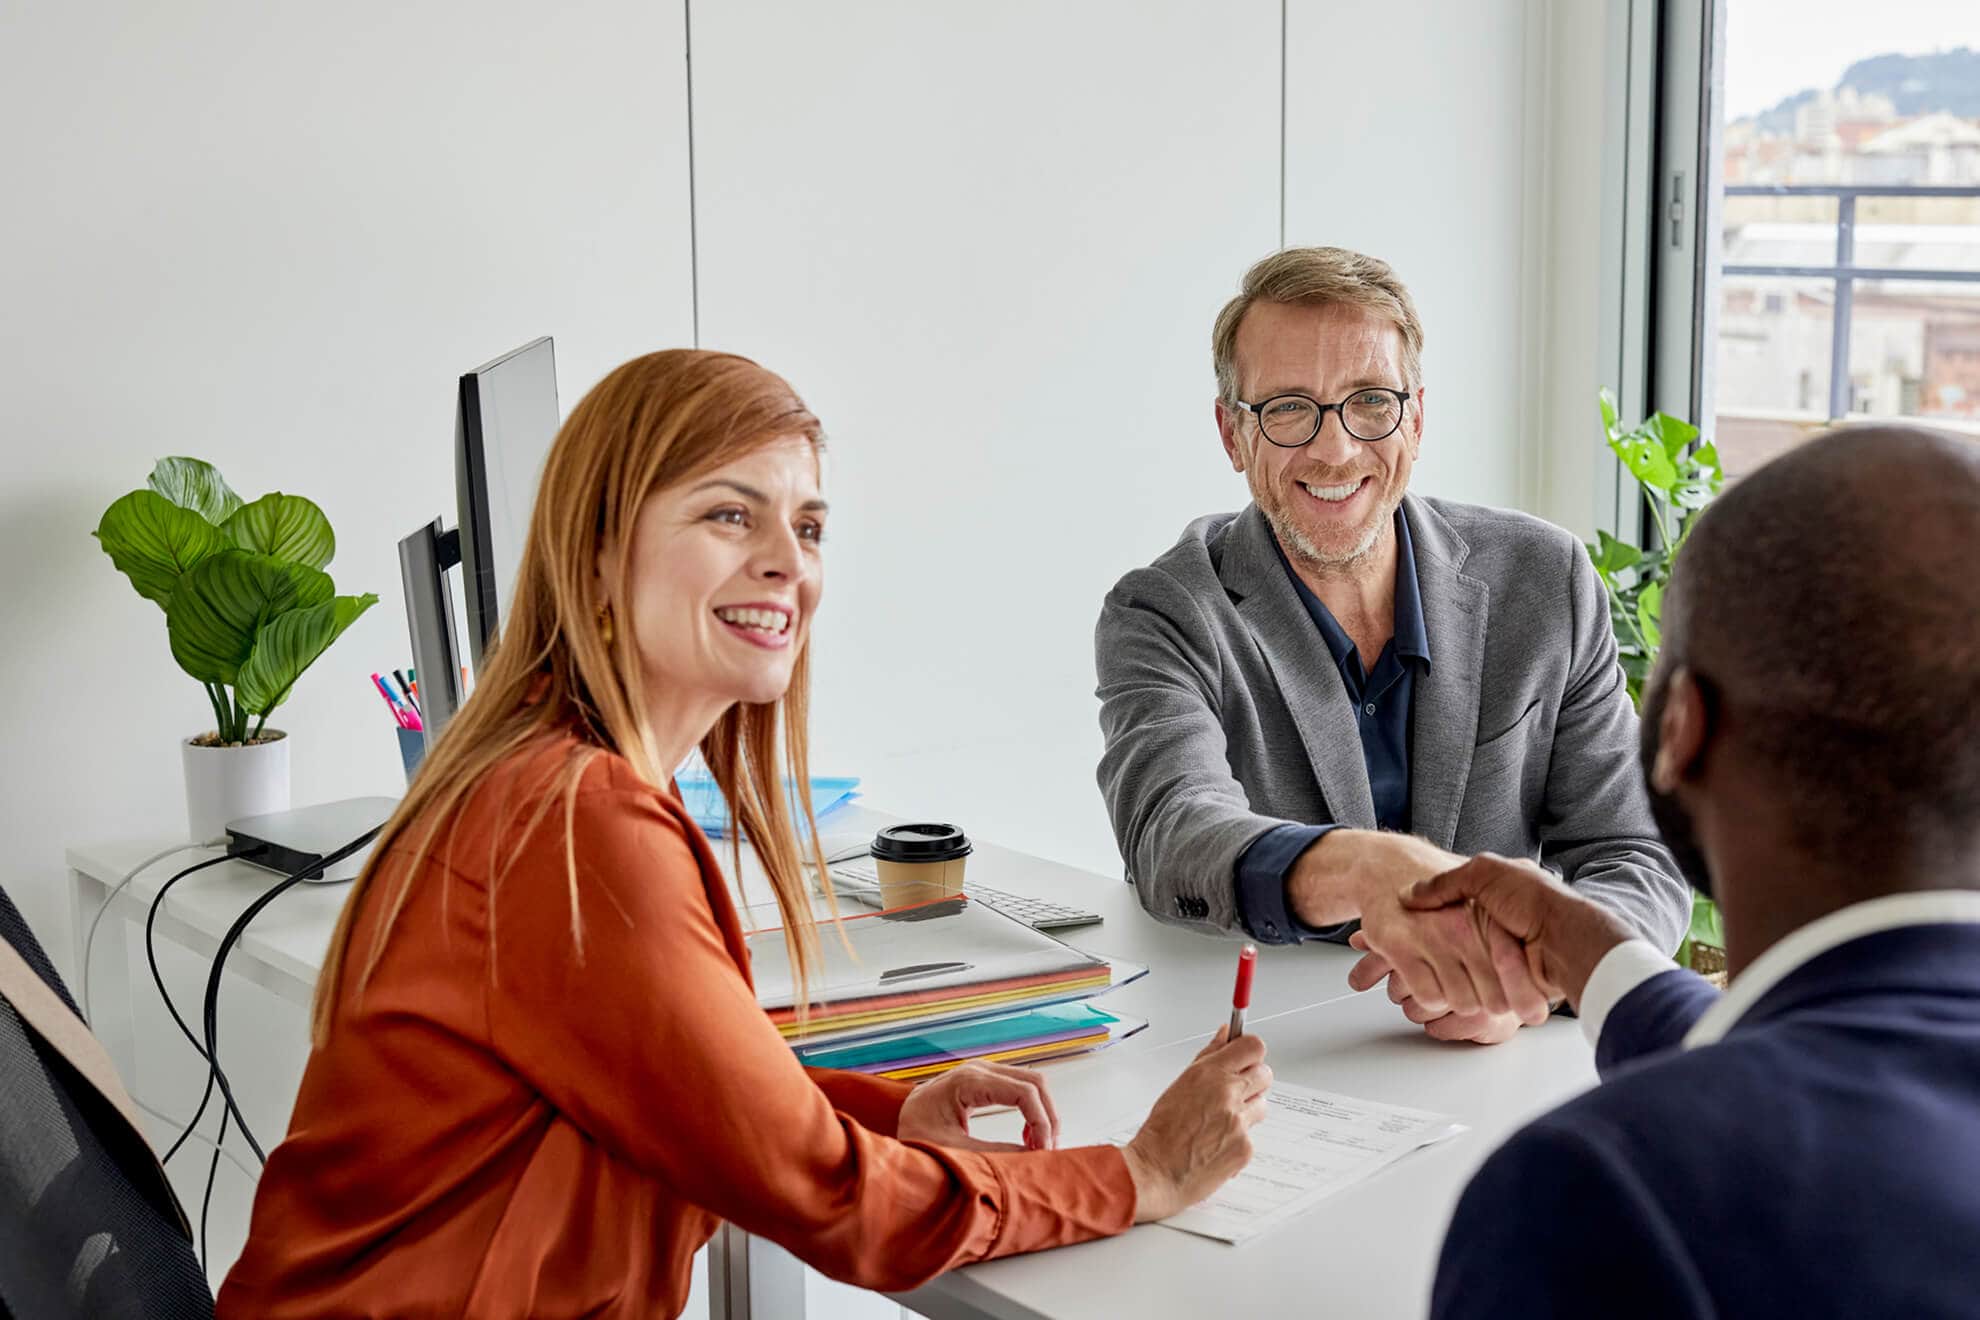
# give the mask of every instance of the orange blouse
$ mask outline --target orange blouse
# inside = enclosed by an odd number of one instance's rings
[[[568,736],[499,766],[430,853],[363,994],[354,985],[421,824],[416,821],[361,901],[328,1044],[311,1055],[286,1138],[270,1156],[257,1190],[248,1242],[218,1296],[220,1317],[677,1315],[688,1296],[691,1257],[723,1219],[780,1244],[828,1276],[872,1289],[905,1290],[961,1263],[1116,1234],[1132,1222],[1136,1194],[1120,1151],[1109,1147],[982,1154],[892,1139],[906,1084],[802,1067],[754,1000],[740,923],[710,845],[673,797],[640,780],[621,757],[598,754],[580,780],[572,823],[577,885],[567,881],[563,801],[548,782],[580,747]]]

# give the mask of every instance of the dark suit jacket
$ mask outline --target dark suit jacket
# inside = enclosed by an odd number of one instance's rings
[[[1625,996],[1604,1024],[1597,1060],[1605,1084],[1524,1128],[1486,1163],[1464,1194],[1447,1236],[1435,1288],[1433,1315],[1455,1317],[1888,1317],[1980,1317],[1980,925],[1911,926],[1860,937],[1818,956],[1773,987],[1716,1043],[1680,1052],[1680,1038],[1718,996],[1706,983],[1683,971],[1656,976]]]

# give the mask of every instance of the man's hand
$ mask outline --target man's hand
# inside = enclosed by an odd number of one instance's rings
[[[1414,882],[1460,866],[1464,859],[1411,834],[1343,828],[1328,831],[1298,857],[1286,882],[1287,900],[1294,915],[1309,926],[1325,927],[1360,918],[1366,921],[1366,908],[1378,897],[1391,897]]]
[[[1510,1011],[1504,1014],[1433,1012],[1424,1009],[1380,954],[1371,952],[1364,936],[1359,931],[1350,937],[1349,944],[1367,954],[1349,973],[1350,988],[1365,991],[1387,979],[1387,994],[1409,1020],[1423,1026],[1427,1035],[1442,1041],[1496,1044],[1511,1039],[1522,1025],[1536,1025],[1549,1015],[1544,992],[1533,986],[1530,992],[1509,992],[1509,997],[1525,1006],[1524,1012]],[[1499,938],[1511,939],[1494,926]]]
[[[896,1137],[970,1150],[1041,1150],[1055,1147],[1059,1122],[1043,1077],[1035,1071],[993,1062],[965,1063],[917,1087],[901,1106]],[[997,1106],[1015,1106],[1025,1118],[1024,1144],[989,1142],[971,1136],[967,1121],[974,1110]]]
[[[1551,994],[1562,994],[1577,1007],[1589,976],[1605,954],[1633,933],[1609,910],[1574,893],[1570,887],[1531,861],[1516,861],[1490,854],[1482,854],[1449,871],[1414,884],[1398,898],[1405,910],[1419,912],[1471,910],[1520,944],[1532,978]]]
[[[1326,924],[1359,915],[1366,948],[1378,953],[1399,974],[1421,1013],[1439,1018],[1447,1013],[1545,1019],[1545,997],[1533,987],[1515,947],[1510,961],[1518,973],[1508,985],[1494,958],[1504,951],[1493,944],[1488,927],[1464,908],[1412,910],[1403,907],[1400,894],[1416,882],[1463,865],[1463,859],[1411,835],[1338,829],[1324,836],[1298,860],[1287,890],[1296,914],[1309,924]],[[1374,984],[1380,977],[1370,977],[1358,989]]]

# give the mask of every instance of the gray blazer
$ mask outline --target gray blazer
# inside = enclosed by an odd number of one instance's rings
[[[1638,767],[1637,722],[1617,659],[1606,596],[1581,545],[1568,532],[1524,514],[1412,496],[1404,497],[1433,661],[1414,687],[1410,755],[1412,832],[1452,851],[1535,858],[1611,908],[1660,949],[1676,949],[1689,922],[1690,893],[1652,823]],[[1122,578],[1105,601],[1095,638],[1104,753],[1097,773],[1127,870],[1148,912],[1165,921],[1213,931],[1238,930],[1234,865],[1253,840],[1282,823],[1376,826],[1356,721],[1335,662],[1288,579],[1265,519],[1255,506],[1193,521],[1173,549]]]

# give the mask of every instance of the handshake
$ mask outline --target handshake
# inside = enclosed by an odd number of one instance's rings
[[[1294,912],[1311,925],[1331,924],[1358,914],[1362,925],[1349,942],[1365,955],[1350,972],[1349,984],[1359,992],[1387,980],[1389,998],[1436,1039],[1495,1043],[1511,1038],[1520,1026],[1542,1023],[1560,1000],[1577,1003],[1594,967],[1608,951],[1634,934],[1614,913],[1586,899],[1533,862],[1482,854],[1469,860],[1409,835],[1338,829],[1324,836],[1296,863],[1288,888]]]

